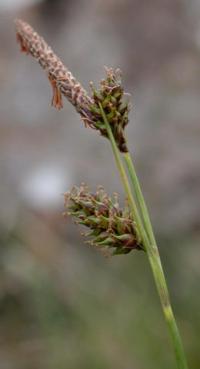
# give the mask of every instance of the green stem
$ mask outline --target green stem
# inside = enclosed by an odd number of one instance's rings
[[[99,104],[101,112],[107,131],[115,158],[128,199],[139,234],[142,240],[149,259],[150,264],[161,303],[163,311],[170,333],[175,353],[177,365],[177,369],[188,369],[181,339],[170,302],[169,294],[163,270],[157,245],[155,239],[149,216],[147,208],[145,203],[137,176],[129,153],[123,154],[127,167],[133,190],[136,195],[137,202],[139,207],[139,211],[132,194],[126,172],[124,168],[122,160],[111,129],[104,111],[101,104]],[[142,215],[142,221],[140,215]]]
[[[147,234],[151,242],[156,243],[155,238],[150,220],[149,214],[148,211],[142,192],[140,185],[131,156],[129,152],[125,152],[127,153],[123,153],[123,156],[127,169],[130,179],[132,187],[132,189],[135,193],[138,206],[140,210],[144,225],[146,229]]]
[[[133,197],[131,189],[126,172],[124,168],[122,160],[113,135],[111,129],[104,111],[102,107],[101,103],[99,103],[100,111],[101,109],[101,114],[105,124],[107,131],[109,139],[111,143],[112,148],[116,163],[117,166],[120,174],[123,185],[128,199],[129,205],[131,209],[134,221],[135,221],[136,225],[136,232],[139,240],[146,240],[147,243],[148,241],[147,236],[142,223],[135,201]]]
[[[167,286],[163,270],[159,253],[154,234],[149,215],[148,211],[142,192],[138,178],[129,152],[123,154],[124,160],[125,161],[130,178],[132,187],[135,193],[138,205],[139,205],[142,216],[143,221],[146,232],[150,241],[149,245],[146,248],[149,259],[154,276],[155,281],[160,298],[163,310],[169,329],[173,343],[177,361],[177,367],[180,369],[188,369],[187,364],[183,347],[181,339],[176,322],[171,305]]]

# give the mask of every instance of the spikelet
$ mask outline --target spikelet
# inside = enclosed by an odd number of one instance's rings
[[[53,94],[52,105],[59,109],[63,107],[62,100],[62,94],[72,103],[83,119],[87,121],[91,119],[91,114],[89,110],[89,106],[91,105],[92,101],[85,90],[81,85],[74,77],[70,71],[66,68],[62,62],[56,55],[48,44],[44,40],[30,25],[20,19],[15,20],[16,28],[17,39],[21,46],[21,51],[27,54],[31,54],[39,63],[42,67],[47,73],[53,89]]]
[[[114,70],[113,68],[105,68],[106,72],[106,78],[101,81],[99,90],[96,90],[92,83],[91,85],[93,96],[92,95],[93,103],[90,108],[93,115],[93,123],[94,127],[100,131],[103,136],[108,137],[107,131],[105,125],[103,121],[99,103],[101,104],[103,108],[109,124],[118,147],[121,152],[127,152],[128,150],[124,133],[125,128],[128,123],[128,114],[130,109],[130,105],[127,96],[124,92],[121,81],[121,71],[118,69]]]
[[[21,46],[21,51],[27,54],[31,54],[39,63],[46,72],[52,87],[53,91],[52,105],[58,109],[63,108],[62,94],[71,102],[78,112],[86,125],[100,132],[101,135],[108,138],[106,127],[101,115],[99,103],[102,105],[118,147],[121,152],[128,152],[124,132],[125,128],[128,123],[128,115],[130,107],[121,84],[121,77],[119,69],[115,70],[106,68],[106,78],[100,82],[100,90],[96,91],[91,83],[92,91],[92,97],[90,97],[82,86],[74,77],[70,71],[66,68],[62,62],[39,34],[35,32],[31,26],[22,20],[16,20],[16,29],[17,39]]]
[[[79,187],[73,187],[73,189],[65,194],[65,206],[67,210],[65,214],[72,216],[75,220],[76,223],[81,224],[90,229],[90,233],[86,233],[90,240],[89,243],[96,246],[101,249],[112,250],[112,254],[126,254],[135,249],[142,250],[143,248],[142,244],[137,239],[135,228],[135,222],[134,224],[128,205],[124,209],[120,209],[117,194],[111,198],[107,195],[102,187],[99,187],[96,193],[91,193],[88,188],[88,187],[83,184]]]

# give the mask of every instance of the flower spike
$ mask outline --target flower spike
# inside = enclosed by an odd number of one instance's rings
[[[89,110],[89,106],[91,105],[92,101],[85,90],[81,85],[74,77],[70,71],[66,68],[62,62],[56,55],[51,48],[37,32],[27,23],[18,19],[15,21],[16,27],[17,41],[19,42],[21,47],[21,51],[27,54],[31,54],[39,63],[42,67],[47,73],[53,89],[53,94],[52,105],[59,109],[62,108],[62,99],[61,94],[63,94],[74,106],[78,112],[84,120],[91,120],[91,114]]]
[[[126,254],[135,249],[142,250],[143,248],[142,244],[137,239],[135,228],[135,224],[131,216],[128,206],[124,209],[120,209],[117,196],[116,195],[111,198],[107,195],[102,187],[99,187],[96,193],[91,193],[88,188],[88,187],[83,184],[79,187],[73,187],[73,189],[65,194],[65,206],[67,210],[65,214],[72,216],[78,224],[82,224],[91,230],[86,234],[90,239],[89,243],[98,247],[99,248],[103,248],[112,249],[113,254]]]
[[[86,126],[99,131],[101,135],[108,138],[107,131],[101,115],[99,104],[101,104],[104,110],[119,149],[122,153],[128,151],[124,134],[124,130],[128,122],[128,115],[130,107],[128,101],[126,101],[124,91],[121,84],[121,73],[118,69],[106,68],[106,78],[101,81],[99,90],[98,92],[91,83],[92,93],[92,97],[90,97],[82,86],[75,78],[40,35],[27,23],[18,19],[16,21],[16,30],[17,40],[21,47],[21,51],[27,54],[31,54],[39,63],[47,73],[53,92],[52,105],[58,109],[63,108],[62,95],[66,97],[73,105],[80,115]]]

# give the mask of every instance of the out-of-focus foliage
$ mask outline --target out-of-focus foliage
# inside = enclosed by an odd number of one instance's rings
[[[198,291],[200,279],[199,257],[200,199],[199,151],[200,131],[200,89],[199,62],[200,6],[197,1],[186,2],[181,0],[137,0],[81,1],[48,0],[41,2],[28,2],[24,6],[7,9],[0,4],[0,85],[0,290],[0,367],[8,369],[147,369],[168,369],[174,367],[173,357],[165,325],[147,261],[143,253],[134,252],[126,256],[118,256],[108,259],[84,243],[75,226],[62,217],[64,198],[62,194],[74,185],[84,181],[93,189],[101,183],[109,194],[118,191],[123,199],[119,178],[114,169],[109,143],[90,130],[86,130],[71,106],[66,102],[63,110],[58,112],[50,107],[51,91],[46,78],[33,59],[21,55],[15,42],[13,19],[18,16],[31,23],[47,40],[73,73],[87,88],[91,79],[97,84],[104,74],[103,66],[120,67],[123,72],[125,90],[133,93],[131,100],[133,106],[127,131],[131,148],[151,212],[174,307],[191,368],[200,369],[199,341],[200,337],[200,300]]]

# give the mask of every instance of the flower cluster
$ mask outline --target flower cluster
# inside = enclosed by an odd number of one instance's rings
[[[124,98],[125,94],[121,84],[120,70],[106,69],[107,76],[101,82],[99,91],[96,91],[92,84],[92,94],[91,98],[82,86],[75,78],[40,35],[28,24],[21,20],[16,20],[16,29],[17,39],[21,47],[21,51],[33,56],[47,73],[50,82],[53,90],[52,105],[58,109],[63,108],[62,94],[72,103],[80,115],[86,125],[100,132],[103,136],[108,137],[107,131],[102,116],[99,105],[101,104],[105,113],[118,147],[121,152],[128,152],[124,134],[124,130],[128,122],[129,103]]]
[[[40,35],[28,24],[21,20],[17,19],[15,22],[16,26],[16,30],[17,40],[20,44],[21,48],[21,51],[27,54],[31,54],[39,63],[42,67],[47,73],[48,77],[53,89],[53,94],[52,105],[59,109],[63,107],[62,100],[62,94],[72,103],[78,112],[81,116],[83,120],[89,121],[93,118],[89,110],[89,106],[91,105],[92,101],[85,90],[72,74],[66,67]]]
[[[86,233],[90,240],[91,244],[101,248],[111,249],[114,254],[126,254],[135,249],[142,250],[143,246],[137,239],[135,228],[135,226],[128,207],[127,205],[124,209],[120,209],[117,195],[114,195],[112,199],[106,194],[102,187],[99,187],[95,193],[91,193],[88,188],[88,187],[83,184],[79,187],[73,187],[73,189],[65,194],[65,206],[67,210],[65,214],[69,215],[75,218],[76,222],[85,226],[90,229],[89,233]]]
[[[102,80],[100,84],[100,88],[97,92],[92,83],[91,85],[93,94],[92,99],[93,99],[93,103],[90,108],[93,115],[93,126],[100,131],[103,136],[108,137],[106,128],[104,123],[102,119],[102,115],[100,110],[99,103],[101,104],[104,111],[109,124],[112,130],[113,135],[115,139],[119,149],[122,152],[127,152],[126,140],[124,134],[124,130],[128,122],[128,114],[130,109],[130,105],[128,101],[125,97],[124,91],[121,82],[121,71],[118,69],[106,68],[106,78]]]

